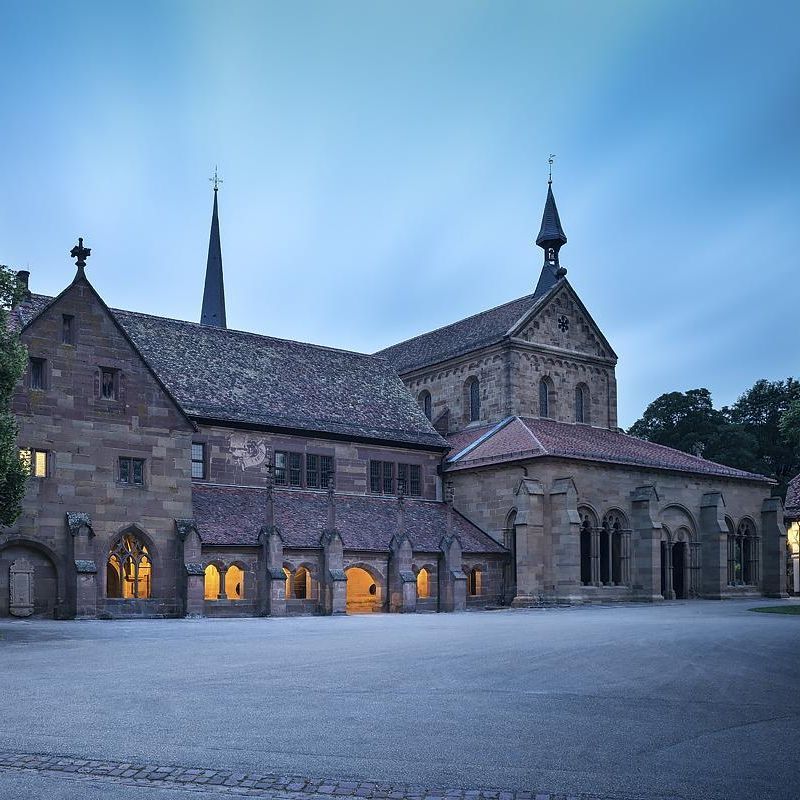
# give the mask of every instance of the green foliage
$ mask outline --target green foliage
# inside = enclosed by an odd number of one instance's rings
[[[14,387],[24,374],[27,362],[27,352],[9,323],[9,310],[22,298],[22,291],[18,285],[15,272],[0,264],[0,525],[11,525],[21,513],[21,502],[25,492],[27,471],[20,461],[17,442],[18,429],[10,407]]]
[[[664,394],[648,406],[643,415],[629,430],[632,435],[694,454],[699,450],[706,459],[773,478],[779,483],[775,491],[783,496],[790,479],[800,470],[800,383],[791,377],[784,381],[759,380],[730,407],[714,409],[710,392],[704,388]]]

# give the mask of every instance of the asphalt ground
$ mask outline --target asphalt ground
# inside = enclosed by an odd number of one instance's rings
[[[111,759],[214,769],[287,773],[334,780],[372,780],[434,787],[499,788],[603,797],[749,799],[800,798],[800,617],[751,613],[752,607],[777,601],[689,601],[654,605],[432,614],[276,619],[88,621],[0,620],[0,691],[3,695],[0,751]],[[94,797],[82,782],[13,770],[0,773],[0,797]],[[143,797],[142,789],[117,787],[109,797]],[[173,790],[152,789],[147,797],[173,797]]]

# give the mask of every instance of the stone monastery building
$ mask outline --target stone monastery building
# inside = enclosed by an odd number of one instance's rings
[[[28,292],[12,315],[30,354],[29,370],[14,394],[21,457],[30,462],[31,476],[20,519],[0,533],[0,615],[44,614],[65,617],[332,614],[357,611],[450,611],[483,606],[782,595],[785,570],[783,511],[767,479],[625,435],[617,426],[616,354],[567,279],[558,254],[566,241],[550,185],[537,244],[544,249],[544,264],[534,293],[370,355],[366,355],[227,329],[216,188],[201,320],[199,324],[109,308],[85,276],[87,247],[72,248],[78,274],[56,298]],[[28,272],[18,274],[27,290]]]

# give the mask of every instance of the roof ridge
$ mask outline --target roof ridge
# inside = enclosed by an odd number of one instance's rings
[[[520,416],[514,417],[519,421],[528,432],[533,440],[544,453],[549,454],[548,450],[539,439],[534,432],[528,425],[524,418]]]

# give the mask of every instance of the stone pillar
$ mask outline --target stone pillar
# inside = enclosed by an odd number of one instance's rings
[[[723,495],[719,492],[710,492],[703,495],[701,502],[700,517],[700,536],[702,557],[701,596],[711,599],[719,599],[723,597],[728,585],[728,529],[725,519],[725,503]]]
[[[777,497],[770,497],[763,500],[761,515],[761,523],[762,533],[761,540],[762,580],[761,585],[763,594],[768,597],[789,597],[785,587],[786,565],[786,528],[784,523],[782,501]]]
[[[663,593],[664,599],[671,600],[675,599],[674,586],[672,548],[673,542],[667,540],[663,546],[663,558],[665,563],[666,585]]]
[[[697,597],[700,595],[702,562],[701,551],[701,544],[697,541],[691,541],[689,544],[689,555],[690,571],[689,584],[689,597]]]
[[[522,478],[515,491],[517,512],[516,521],[516,595],[512,602],[512,606],[529,606],[539,601],[542,588],[544,561],[543,557],[544,539],[544,488],[540,481],[528,478]]]
[[[439,610],[444,612],[461,611],[466,610],[466,576],[463,571],[462,552],[461,541],[457,534],[449,533],[441,539],[440,546],[441,553],[438,574],[439,583],[438,588]]]
[[[417,591],[416,580],[412,567],[413,553],[413,547],[405,529],[405,514],[403,488],[402,486],[397,501],[396,524],[395,533],[390,543],[390,552],[388,566],[388,606],[390,612],[416,612]]]
[[[186,617],[197,618],[204,616],[204,582],[205,574],[202,562],[202,547],[200,538],[193,520],[189,519],[176,519],[175,523],[178,536],[182,544],[185,575],[185,586],[183,587],[184,613]]]
[[[97,614],[97,567],[95,558],[94,535],[89,514],[71,512],[66,515],[68,528],[72,536],[72,548],[75,571],[75,591],[74,595],[75,615],[77,619],[95,618]]]
[[[592,527],[591,532],[591,584],[596,587],[601,586],[600,577],[600,527]]]
[[[346,585],[347,579],[343,566],[343,543],[341,537],[336,528],[334,487],[333,482],[333,476],[330,477],[328,491],[328,503],[327,526],[322,535],[320,542],[323,549],[323,566],[320,584],[320,603],[322,613],[326,615],[346,614]]]
[[[547,588],[547,592],[554,595],[557,600],[570,602],[582,600],[580,577],[580,518],[577,508],[577,490],[572,478],[556,479],[550,491],[550,513],[554,559],[550,585]]]
[[[278,529],[273,525],[264,525],[259,532],[259,542],[261,546],[259,557],[259,572],[261,578],[258,597],[258,612],[260,616],[286,616],[286,576],[283,570],[283,558],[284,542]]]
[[[650,601],[661,600],[661,525],[657,522],[659,497],[655,485],[649,485],[635,488],[631,493],[632,513],[632,541],[633,549],[631,585],[634,596],[638,599]]]

